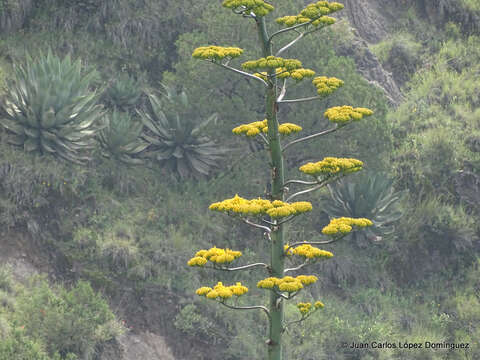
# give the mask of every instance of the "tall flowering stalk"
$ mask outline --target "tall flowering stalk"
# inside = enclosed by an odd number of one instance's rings
[[[300,103],[324,98],[343,85],[343,80],[321,76],[316,77],[313,70],[303,68],[300,60],[280,57],[282,53],[306,36],[335,23],[335,19],[327,15],[343,9],[343,5],[337,2],[319,1],[309,5],[296,15],[278,18],[276,22],[285,27],[270,34],[265,18],[275,7],[263,0],[224,0],[223,6],[244,17],[256,22],[263,58],[243,62],[241,69],[231,66],[229,61],[242,55],[243,49],[234,47],[204,46],[194,50],[192,57],[210,62],[245,77],[256,80],[265,90],[265,120],[240,125],[232,130],[238,136],[260,137],[270,152],[271,182],[271,196],[267,199],[245,199],[237,195],[232,198],[211,204],[210,210],[221,212],[238,219],[249,225],[263,230],[265,239],[270,245],[271,252],[270,263],[255,263],[235,267],[230,265],[243,254],[229,249],[214,248],[199,251],[188,262],[189,266],[207,267],[225,271],[238,271],[260,267],[269,276],[258,282],[257,287],[270,292],[270,299],[268,305],[238,306],[230,299],[243,296],[249,289],[240,283],[225,285],[221,282],[212,287],[201,287],[195,293],[215,301],[229,308],[241,310],[262,310],[268,317],[268,360],[282,360],[282,335],[288,325],[302,321],[324,306],[320,300],[313,303],[298,302],[299,318],[290,322],[284,319],[284,302],[293,299],[306,287],[316,282],[318,277],[311,275],[286,275],[295,272],[316,261],[333,257],[332,253],[313,246],[333,243],[353,231],[373,224],[369,219],[334,218],[322,231],[326,239],[318,242],[305,241],[289,244],[285,242],[284,224],[298,216],[312,210],[311,202],[304,201],[291,201],[295,198],[321,188],[345,175],[361,170],[364,163],[356,159],[327,157],[320,161],[302,165],[298,170],[308,176],[310,180],[285,180],[284,169],[284,157],[288,149],[296,144],[329,134],[353,122],[373,114],[370,109],[339,106],[325,110],[324,116],[333,124],[332,128],[284,143],[284,138],[299,133],[303,129],[295,124],[278,122],[277,117],[278,108],[286,103]],[[290,83],[297,83],[310,77],[318,95],[295,99],[285,99]],[[289,31],[297,34],[296,38],[277,49],[272,40]],[[289,188],[305,187],[291,194]],[[285,268],[286,261],[293,263],[293,267]]]

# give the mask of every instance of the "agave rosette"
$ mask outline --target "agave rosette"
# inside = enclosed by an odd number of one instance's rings
[[[28,54],[25,66],[16,67],[14,71],[14,81],[9,85],[7,93],[0,103],[0,124],[7,129],[9,136],[8,141],[12,144],[23,147],[26,152],[37,152],[41,154],[51,154],[65,160],[77,163],[84,163],[90,159],[90,151],[96,146],[95,135],[104,125],[101,119],[103,115],[101,105],[97,104],[98,94],[90,89],[90,84],[96,75],[94,71],[81,75],[81,61],[72,62],[68,55],[62,61],[49,51],[47,56],[40,55],[37,60],[33,60]]]

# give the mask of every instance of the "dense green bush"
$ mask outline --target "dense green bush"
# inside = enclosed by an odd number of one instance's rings
[[[94,292],[88,283],[81,281],[69,290],[61,286],[49,286],[45,278],[36,276],[29,279],[25,285],[12,281],[9,268],[1,267],[0,271],[2,280],[2,287],[13,300],[10,305],[0,302],[0,359],[48,360],[71,360],[79,358],[92,359],[100,345],[122,333],[124,328],[117,322],[106,301],[100,294]]]
[[[62,356],[73,353],[88,359],[92,358],[96,346],[113,338],[122,332],[122,326],[116,322],[115,318],[108,305],[101,295],[95,293],[88,283],[81,281],[70,290],[60,287],[51,289],[44,279],[32,279],[32,283],[19,294],[16,308],[13,317],[18,324],[23,324],[25,333],[32,338],[41,339],[46,345],[48,352],[52,354],[58,351]]]

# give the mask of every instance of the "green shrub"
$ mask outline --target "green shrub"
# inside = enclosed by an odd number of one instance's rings
[[[58,351],[63,356],[69,353],[74,353],[87,359],[91,359],[96,346],[113,338],[122,332],[122,327],[116,322],[115,318],[108,305],[101,295],[95,293],[89,284],[83,281],[78,282],[76,286],[69,290],[59,287],[51,289],[43,278],[34,278],[28,288],[24,289],[19,298],[17,308],[14,317],[16,322],[23,325],[26,334],[35,339],[40,339],[46,344],[46,348],[51,355]]]

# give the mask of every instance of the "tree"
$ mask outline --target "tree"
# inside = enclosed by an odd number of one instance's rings
[[[207,45],[194,50],[193,57],[204,60],[252,80],[263,87],[265,99],[265,119],[241,125],[233,129],[233,134],[250,137],[259,137],[269,151],[271,176],[270,193],[265,199],[245,199],[237,195],[232,198],[211,204],[210,210],[223,212],[263,231],[264,239],[270,243],[270,263],[255,263],[234,267],[229,266],[233,261],[242,256],[242,252],[214,247],[208,250],[199,250],[187,265],[205,267],[226,271],[238,271],[255,268],[263,268],[270,276],[258,282],[256,287],[270,291],[270,299],[268,305],[239,306],[238,301],[232,302],[233,297],[238,298],[249,291],[242,283],[226,287],[221,281],[213,287],[202,287],[197,290],[197,294],[216,301],[229,308],[240,310],[262,310],[268,317],[268,360],[282,360],[282,336],[288,326],[303,321],[325,305],[318,300],[314,304],[301,302],[297,304],[301,318],[288,322],[284,318],[283,303],[295,298],[303,288],[317,282],[317,277],[313,275],[299,275],[295,277],[286,274],[299,270],[317,260],[331,258],[333,254],[312,245],[335,243],[352,231],[372,225],[370,220],[363,218],[333,218],[322,231],[327,238],[323,241],[303,241],[290,244],[286,243],[284,226],[297,216],[312,210],[311,202],[304,201],[291,202],[295,198],[320,189],[346,175],[361,170],[364,164],[358,159],[328,157],[315,163],[311,162],[300,166],[299,171],[312,178],[308,180],[294,179],[285,181],[284,158],[290,148],[300,143],[330,134],[373,113],[370,109],[347,106],[338,106],[327,109],[323,115],[334,125],[329,129],[290,141],[284,145],[283,140],[289,135],[295,135],[303,129],[299,126],[291,123],[280,124],[276,117],[281,105],[308,102],[324,98],[343,85],[343,81],[332,77],[316,76],[313,70],[303,68],[299,60],[279,57],[304,37],[335,23],[335,19],[327,16],[342,9],[343,5],[336,2],[320,1],[309,5],[297,15],[280,17],[275,21],[284,28],[274,32],[269,32],[265,17],[274,10],[273,6],[263,0],[224,0],[223,6],[230,9],[236,14],[256,22],[263,58],[244,62],[241,69],[229,65],[232,60],[242,55],[243,48]],[[307,78],[313,78],[312,82],[318,91],[316,96],[286,100],[287,89]],[[284,35],[295,33],[296,37],[285,40]],[[295,187],[306,187],[296,192],[289,190]],[[287,259],[293,263],[292,267],[286,268]]]

